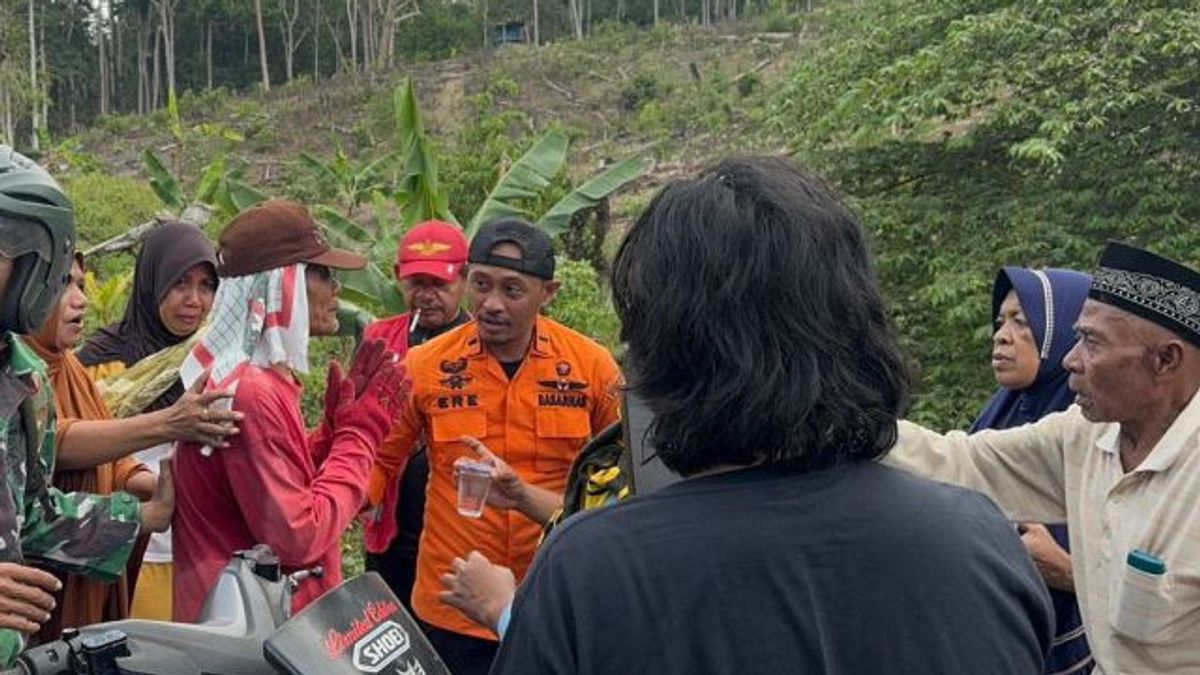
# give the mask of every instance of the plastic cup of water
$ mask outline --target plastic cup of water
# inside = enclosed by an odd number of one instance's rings
[[[492,467],[487,464],[471,461],[459,461],[455,466],[457,477],[457,510],[460,515],[467,517],[477,518],[481,516],[485,507],[492,479]]]

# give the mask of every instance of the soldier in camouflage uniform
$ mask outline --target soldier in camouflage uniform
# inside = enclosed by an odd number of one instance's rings
[[[0,667],[7,665],[24,646],[24,634],[32,632],[48,616],[59,582],[52,576],[24,564],[28,562],[106,580],[115,580],[123,571],[139,530],[162,531],[169,524],[174,501],[169,468],[164,470],[155,499],[140,506],[135,497],[123,492],[104,497],[79,493],[64,494],[51,486],[56,453],[56,427],[54,393],[48,385],[44,364],[15,335],[32,331],[50,315],[66,282],[74,249],[75,227],[71,205],[52,178],[39,167],[7,146],[0,145],[0,470],[4,470],[0,486]]]

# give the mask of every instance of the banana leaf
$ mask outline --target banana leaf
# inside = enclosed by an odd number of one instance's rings
[[[224,155],[217,155],[206,168],[197,188],[195,201],[205,204],[211,205],[215,204],[217,193],[225,176],[227,164]]]
[[[342,182],[339,176],[325,163],[305,152],[301,152],[299,158],[300,164],[310,171],[318,181],[329,187],[339,186]]]
[[[515,204],[514,200],[536,198],[541,190],[547,187],[561,170],[566,158],[568,138],[560,131],[551,131],[538,140],[499,180],[471,221],[466,233],[470,240],[484,223],[509,216],[529,217],[529,212]]]
[[[371,261],[363,270],[339,271],[338,276],[342,289],[341,294],[342,298],[376,315],[388,315],[402,312],[405,306],[403,299],[392,280],[374,261],[382,252],[371,251]],[[355,250],[370,248],[374,237],[359,225],[328,206],[319,206],[314,209],[315,217],[324,224],[335,245]]]
[[[437,157],[429,143],[411,79],[406,79],[394,91],[395,125],[395,142],[403,173],[398,183],[395,195],[396,203],[400,207],[404,230],[424,220],[437,219],[458,224],[458,220],[448,208],[448,195],[442,192],[439,180]]]
[[[186,205],[181,189],[177,180],[165,167],[153,152],[147,149],[143,151],[142,157],[143,162],[151,176],[151,187],[162,202],[169,207],[176,210],[182,210]]]
[[[536,223],[538,227],[553,236],[566,230],[573,215],[583,209],[594,207],[605,198],[645,173],[649,164],[638,156],[618,163],[590,179],[567,195],[547,211]]]

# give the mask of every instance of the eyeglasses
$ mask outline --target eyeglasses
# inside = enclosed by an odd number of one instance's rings
[[[337,281],[337,277],[333,269],[323,265],[309,264],[307,270],[311,272],[319,279],[323,281],[332,283]]]

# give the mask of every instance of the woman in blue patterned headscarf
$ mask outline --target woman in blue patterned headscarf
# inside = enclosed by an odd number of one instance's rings
[[[992,368],[1001,387],[992,397],[970,430],[1007,428],[1033,422],[1048,414],[1064,410],[1072,404],[1075,395],[1068,389],[1068,374],[1062,365],[1062,360],[1075,343],[1074,324],[1082,308],[1091,282],[1091,275],[1060,269],[1036,270],[1005,266],[998,274],[993,289],[993,316],[996,322],[993,337]],[[1073,588],[1066,525],[1020,524],[1022,539],[1042,574],[1051,593],[1057,618],[1056,633],[1051,652],[1047,657],[1045,672],[1062,675],[1091,672],[1092,661]]]

